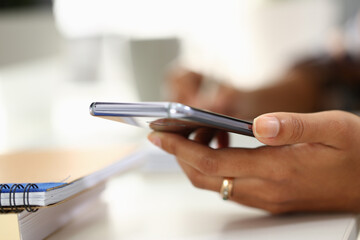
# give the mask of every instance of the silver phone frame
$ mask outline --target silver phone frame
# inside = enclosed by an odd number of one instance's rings
[[[90,106],[90,114],[99,117],[114,117],[133,118],[152,117],[157,118],[178,119],[187,121],[196,122],[207,125],[208,127],[217,128],[222,130],[241,134],[253,137],[252,127],[252,123],[247,121],[242,120],[219,114],[206,111],[175,102],[98,102],[93,102]],[[126,121],[127,124],[140,126],[133,121]]]

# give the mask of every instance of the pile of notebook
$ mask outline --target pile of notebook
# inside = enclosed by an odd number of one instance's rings
[[[105,180],[114,175],[127,170],[140,164],[144,158],[140,152],[135,152],[133,147],[125,148],[115,147],[105,149],[87,150],[49,151],[25,152],[0,156],[0,231],[11,239],[42,239],[49,235],[81,212],[90,210],[95,207],[99,197],[104,188]]]

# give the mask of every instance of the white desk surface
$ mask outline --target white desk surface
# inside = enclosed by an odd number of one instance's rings
[[[87,213],[72,221],[66,226],[48,238],[52,240],[59,239],[203,239],[325,239],[356,239],[356,228],[353,226],[352,237],[349,231],[350,226],[355,224],[355,216],[342,214],[305,215],[271,216],[261,211],[240,206],[234,203],[221,200],[217,193],[195,189],[182,173],[165,174],[143,173],[135,171],[115,178],[109,181],[107,188],[98,205],[94,206],[93,211]],[[348,230],[344,226],[349,226]]]

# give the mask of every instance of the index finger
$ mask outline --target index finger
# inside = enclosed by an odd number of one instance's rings
[[[287,167],[279,161],[274,161],[275,159],[282,158],[282,157],[278,155],[282,153],[276,147],[272,147],[271,152],[269,148],[247,149],[233,149],[229,148],[218,150],[213,149],[209,147],[187,139],[181,136],[175,134],[154,132],[149,135],[149,140],[167,152],[174,155],[191,166],[207,176],[232,177],[254,177],[266,179],[273,178],[274,173],[284,172],[283,169]]]

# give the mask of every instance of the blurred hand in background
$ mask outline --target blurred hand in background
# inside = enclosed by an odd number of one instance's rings
[[[170,92],[171,96],[170,100],[188,105],[231,116],[246,119],[252,119],[264,113],[279,111],[307,113],[317,111],[337,109],[349,111],[356,111],[360,109],[360,95],[358,94],[360,87],[360,61],[347,55],[338,58],[324,57],[309,58],[296,64],[287,71],[275,84],[251,91],[244,91],[218,81],[208,80],[205,76],[198,73],[187,70],[178,70],[172,73],[168,79]]]

